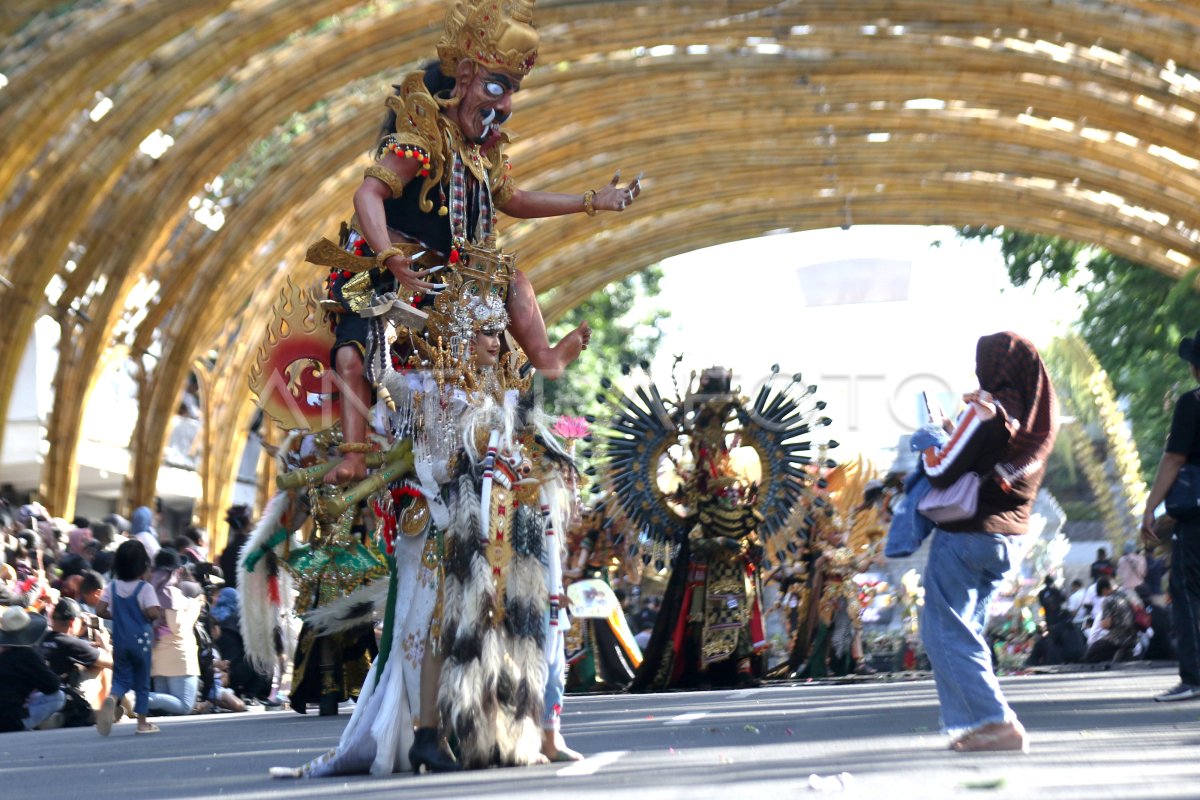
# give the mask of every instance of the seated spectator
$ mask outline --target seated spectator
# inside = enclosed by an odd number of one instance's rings
[[[40,651],[50,669],[59,676],[67,700],[63,708],[64,727],[81,727],[94,725],[93,703],[87,699],[82,687],[85,682],[98,677],[103,670],[111,670],[113,664],[112,655],[99,631],[98,618],[85,613],[75,599],[61,598],[55,607],[50,619],[50,631],[40,645]]]
[[[155,558],[155,567],[151,580],[164,613],[159,625],[163,628],[153,646],[151,672],[153,688],[150,697],[150,710],[175,716],[190,714],[195,708],[200,671],[195,627],[202,608],[202,600],[197,596],[187,597],[179,587],[179,576],[184,566],[175,550],[164,547]]]
[[[131,528],[129,520],[118,514],[110,514],[103,518],[103,522],[111,527],[114,538],[117,538],[117,534],[128,534]],[[99,538],[98,532],[93,527],[93,532]]]
[[[153,514],[147,506],[140,506],[134,510],[131,519],[131,532],[130,537],[142,543],[146,551],[148,558],[152,561],[162,547],[157,534],[152,525]]]
[[[73,574],[59,581],[57,587],[61,597],[66,597],[71,599],[78,600],[79,589],[82,584],[82,578],[81,574]]]
[[[18,607],[8,607],[0,617],[0,732],[7,732],[58,727],[64,722],[61,710],[66,700],[58,676],[51,670],[35,647],[46,634],[47,626],[45,618]]]
[[[106,522],[96,522],[91,525],[93,540],[96,542],[100,552],[114,552],[120,543],[114,526]]]
[[[86,562],[90,569],[93,563],[101,552],[101,544],[93,538],[85,543],[83,551],[83,557]]]
[[[26,600],[25,593],[20,590],[18,577],[15,569],[8,563],[0,564],[0,606],[27,606],[32,599]]]
[[[1095,615],[1099,605],[1099,599],[1097,595],[1097,584],[1094,582],[1085,588],[1075,611],[1073,621],[1085,632],[1089,631],[1093,626],[1095,619]]]
[[[208,559],[207,536],[204,529],[193,526],[189,526],[184,532],[183,537],[190,543],[180,550],[181,555],[196,564],[205,563]]]
[[[213,679],[213,684],[210,695],[211,699],[211,705],[227,711],[240,712],[246,711],[246,704],[233,690],[227,687],[229,671],[229,662],[218,657],[214,662]],[[219,656],[219,652],[214,654]]]
[[[258,672],[245,657],[245,647],[240,628],[239,596],[236,589],[225,587],[218,592],[216,602],[211,606],[210,616],[213,623],[213,634],[214,644],[226,664],[227,687],[242,698],[261,701],[267,698],[272,688],[270,678]]]
[[[86,570],[82,575],[77,600],[86,613],[95,614],[97,605],[99,601],[106,582],[99,572],[92,570]]]
[[[91,529],[85,525],[81,527],[77,525],[67,533],[67,552],[74,555],[83,556],[86,543],[93,540],[94,535]]]
[[[1132,655],[1132,649],[1138,637],[1134,609],[1128,594],[1113,586],[1110,578],[1102,577],[1097,580],[1097,594],[1101,599],[1099,612],[1088,638],[1088,649],[1084,657],[1084,663],[1099,663],[1117,660],[1128,660]]]
[[[37,534],[30,530],[23,530],[16,534],[18,541],[9,563],[16,571],[18,581],[25,581],[36,575],[39,570],[42,551],[39,546],[39,539]]]
[[[646,597],[643,607],[638,612],[635,617],[635,623],[633,630],[639,631],[647,629],[653,629],[657,619],[659,603],[659,598],[655,596]]]
[[[1085,654],[1086,642],[1082,633],[1072,620],[1072,612],[1067,609],[1069,601],[1056,586],[1054,576],[1047,576],[1044,581],[1044,588],[1039,592],[1038,599],[1044,613],[1045,620],[1041,636],[1035,640],[1034,647],[1035,653],[1031,654],[1030,665],[1046,665],[1078,662]]]
[[[1146,660],[1158,660],[1171,661],[1177,658],[1174,641],[1170,611],[1162,604],[1162,595],[1153,595],[1150,585],[1144,583],[1138,590],[1137,595],[1148,613],[1150,625],[1145,634],[1147,639],[1141,655]]]

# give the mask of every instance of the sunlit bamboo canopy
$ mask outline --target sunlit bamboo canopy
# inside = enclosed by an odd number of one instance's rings
[[[614,168],[646,171],[646,193],[629,214],[506,224],[502,232],[555,316],[612,281],[673,254],[775,231],[866,224],[996,224],[1089,241],[1174,276],[1200,265],[1199,197],[1200,3],[986,0],[641,0],[539,0],[536,19],[544,37],[539,63],[515,101],[513,171],[520,186],[579,192],[607,180]],[[55,513],[69,513],[81,420],[89,392],[112,358],[130,359],[140,370],[140,405],[128,499],[149,500],[173,409],[190,372],[200,375],[205,414],[202,516],[211,519],[227,498],[253,409],[244,378],[284,276],[318,277],[301,259],[305,246],[347,217],[389,85],[432,54],[445,9],[441,0],[366,3],[347,0],[6,0],[0,13],[0,243],[0,337],[0,421],[4,420],[18,366],[36,318],[49,313],[63,326],[43,492]],[[730,285],[712,287],[715,298],[747,294],[753,271],[731,266]]]

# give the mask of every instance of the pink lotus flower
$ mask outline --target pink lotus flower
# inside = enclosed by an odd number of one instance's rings
[[[569,441],[583,439],[591,433],[590,427],[584,418],[578,417],[560,416],[552,428],[553,433],[562,438]]]

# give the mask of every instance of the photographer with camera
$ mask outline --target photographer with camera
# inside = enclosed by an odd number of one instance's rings
[[[86,681],[99,677],[113,666],[111,650],[103,633],[98,616],[84,612],[77,601],[63,597],[55,606],[50,618],[50,631],[40,645],[41,653],[51,670],[59,676],[67,700],[62,710],[65,727],[82,727],[94,724],[93,704],[87,699],[83,686]]]

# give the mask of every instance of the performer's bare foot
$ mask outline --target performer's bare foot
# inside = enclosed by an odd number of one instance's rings
[[[543,729],[543,736],[542,753],[551,762],[582,761],[584,756],[566,746],[564,738],[559,730]]]
[[[567,367],[579,357],[582,351],[586,349],[592,332],[586,320],[562,338],[558,344],[551,348],[553,359],[553,365],[541,370],[545,377],[553,380],[561,376]]]
[[[366,457],[364,453],[352,452],[344,454],[342,461],[325,475],[323,482],[330,485],[339,485],[361,481],[367,477]]]

